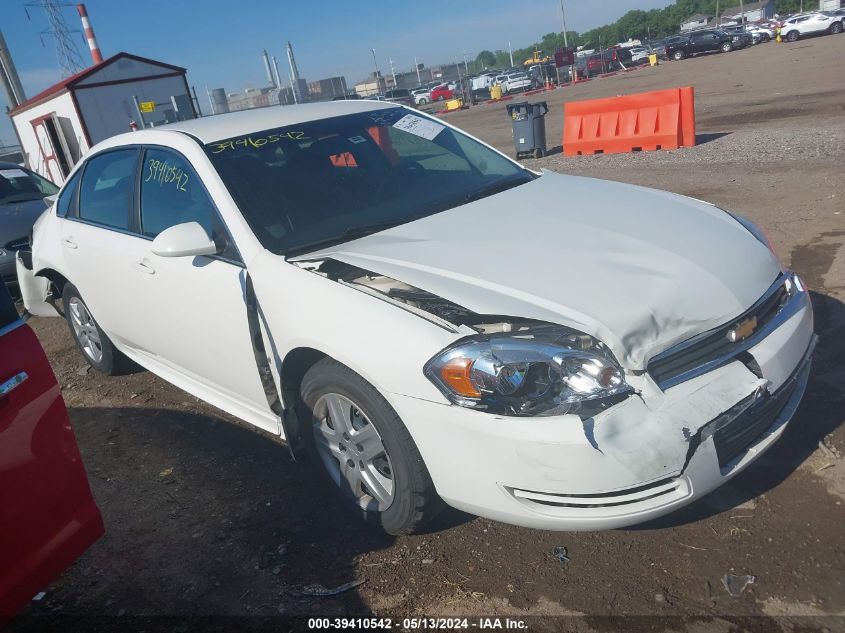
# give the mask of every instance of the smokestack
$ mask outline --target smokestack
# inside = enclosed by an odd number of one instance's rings
[[[82,22],[83,27],[86,40],[88,44],[94,65],[102,62],[103,58],[95,37],[93,29],[90,24],[86,8],[84,4],[77,4],[77,9]]]
[[[11,56],[1,30],[0,33],[0,80],[6,93],[9,106],[12,109],[27,99],[25,94]]]
[[[303,99],[300,90],[300,79],[294,56],[294,55],[291,43],[288,40],[287,45],[287,54],[289,59],[292,88],[294,94],[294,98],[297,103]]]
[[[270,61],[269,56],[265,48],[263,51],[263,59],[268,80],[269,85],[273,88],[277,88],[276,82],[271,69]]]
[[[274,71],[275,76],[276,86],[278,89],[282,89],[282,83],[280,77],[277,60],[275,56],[272,56],[272,63]]]

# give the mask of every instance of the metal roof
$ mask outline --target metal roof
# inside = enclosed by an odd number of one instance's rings
[[[756,2],[750,2],[742,7],[738,6],[729,8],[722,13],[722,17],[732,17],[762,9],[771,3],[771,0],[761,0]]]
[[[96,64],[91,66],[51,86],[20,104],[9,111],[9,115],[14,115],[41,103],[51,97],[65,92],[83,80],[118,60],[127,58],[163,67],[175,72],[187,73],[187,69],[124,52],[120,52]]]

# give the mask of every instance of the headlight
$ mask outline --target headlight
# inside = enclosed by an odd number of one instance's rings
[[[472,337],[444,350],[425,365],[424,374],[455,404],[499,414],[517,416],[548,416],[576,413],[589,415],[623,399],[632,392],[620,368],[604,345],[592,337],[561,326],[547,325],[533,325],[518,331]]]

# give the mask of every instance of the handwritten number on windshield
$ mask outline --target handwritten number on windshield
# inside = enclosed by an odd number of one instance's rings
[[[259,148],[269,143],[276,143],[283,140],[305,140],[309,138],[301,131],[293,131],[277,134],[270,134],[265,137],[254,138],[250,136],[218,143],[209,144],[214,155],[229,150],[235,150],[241,148]]]

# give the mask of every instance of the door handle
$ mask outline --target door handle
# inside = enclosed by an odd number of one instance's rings
[[[16,388],[28,378],[28,374],[25,372],[20,372],[0,385],[0,397],[4,397]]]
[[[134,268],[139,271],[151,275],[155,273],[155,269],[153,268],[143,261],[132,264]]]
[[[71,239],[69,238],[64,238],[66,239],[62,239],[62,245],[66,247],[72,249],[77,249],[78,247],[76,243]]]

